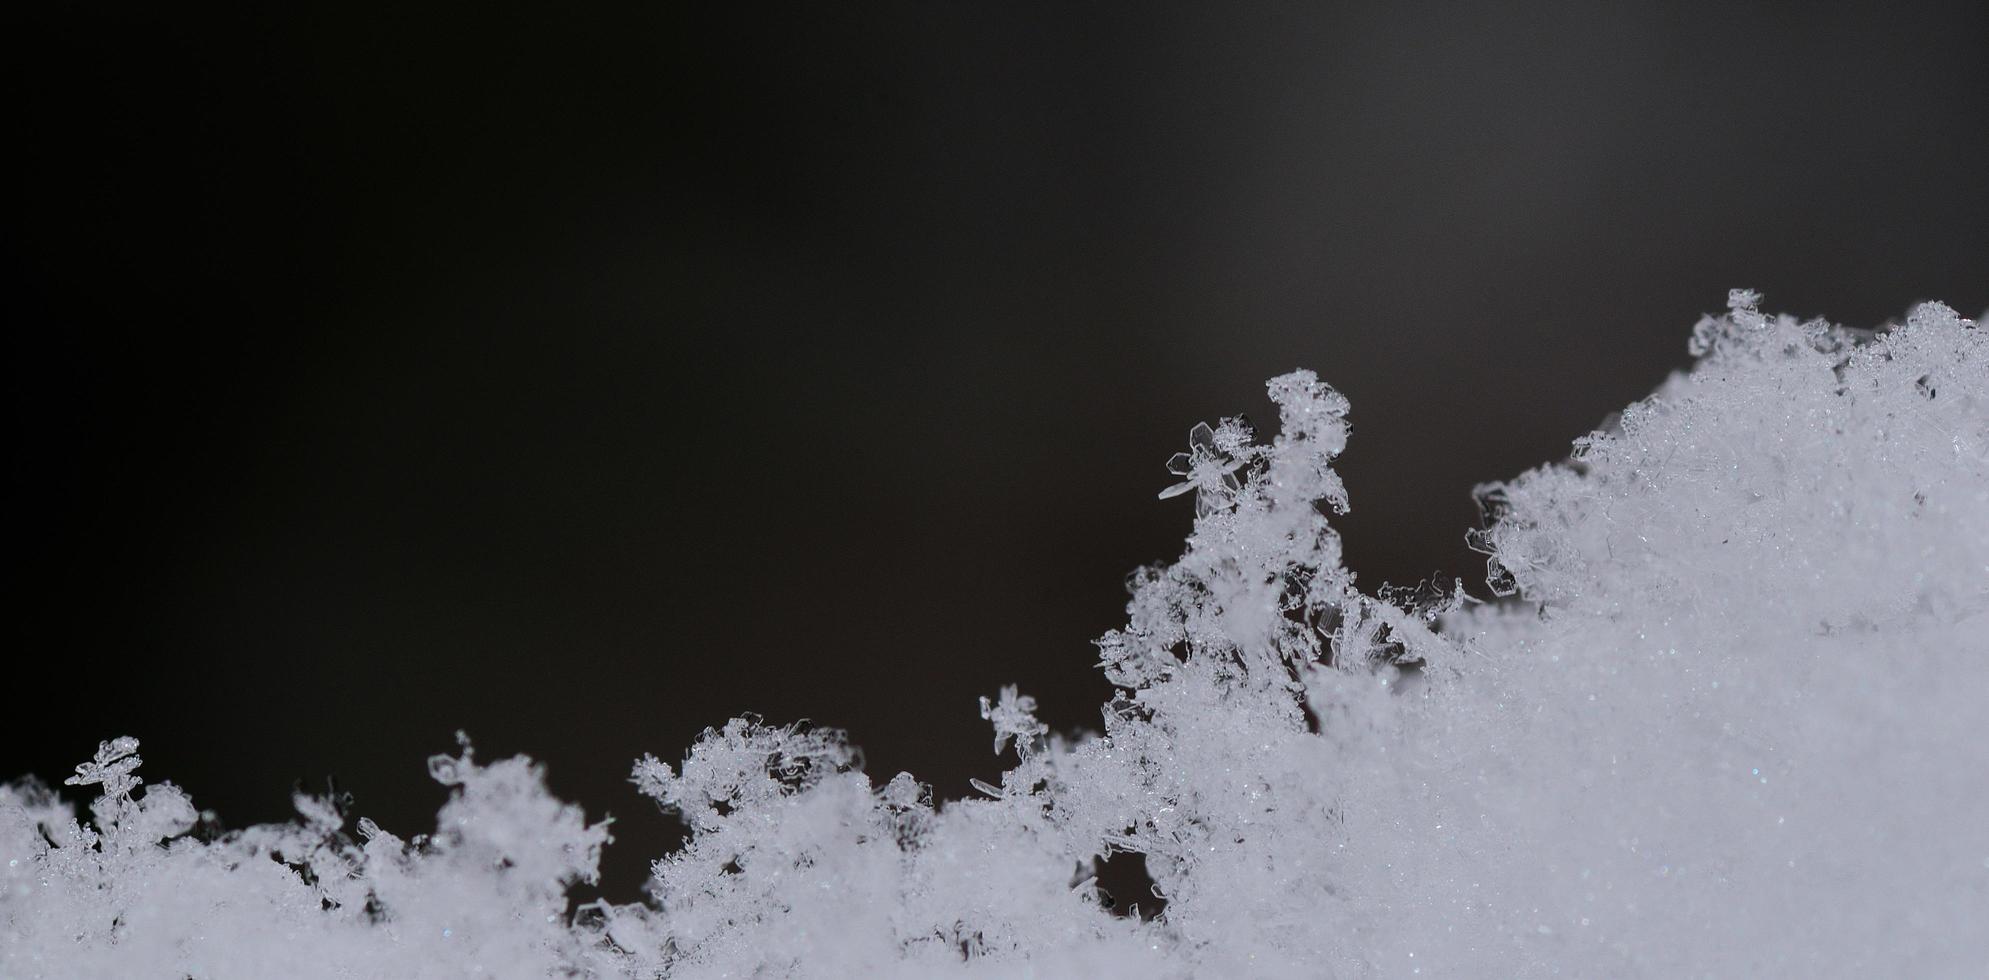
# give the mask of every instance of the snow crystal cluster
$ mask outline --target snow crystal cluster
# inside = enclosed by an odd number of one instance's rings
[[[0,976],[14,978],[1044,976],[1979,976],[1989,965],[1989,351],[1977,326],[1936,303],[1875,334],[1761,313],[1752,293],[1693,331],[1697,365],[1577,444],[1571,460],[1478,489],[1487,525],[1474,533],[1497,596],[1355,587],[1327,517],[1349,505],[1332,463],[1348,439],[1347,401],[1308,371],[1270,381],[1281,428],[1265,443],[1240,418],[1197,427],[1169,467],[1196,501],[1195,528],[1179,561],[1134,573],[1126,626],[1099,639],[1100,666],[1117,689],[1095,734],[1051,734],[1013,687],[980,705],[1016,765],[978,798],[940,804],[909,774],[874,786],[838,732],[740,719],[708,732],[677,765],[646,757],[633,770],[637,789],[684,818],[690,837],[655,864],[647,903],[569,907],[565,889],[593,876],[607,829],[551,797],[529,759],[476,763],[468,744],[430,767],[453,791],[433,833],[405,840],[347,815],[348,801],[299,796],[297,822],[222,833],[171,783],[141,787],[134,739],[111,741],[69,781],[101,791],[87,821],[33,780],[0,789]],[[1119,915],[1098,896],[1098,860],[1139,854],[1154,882],[1148,917]]]

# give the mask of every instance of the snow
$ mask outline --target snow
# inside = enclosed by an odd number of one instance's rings
[[[906,773],[875,786],[841,733],[741,718],[707,732],[676,765],[645,756],[633,769],[636,789],[686,819],[691,839],[656,862],[647,903],[567,908],[566,888],[592,878],[608,829],[550,796],[530,759],[477,763],[468,743],[430,768],[452,792],[433,833],[406,841],[347,814],[343,801],[299,796],[296,822],[213,835],[180,788],[140,782],[135,739],[110,742],[69,781],[101,789],[88,821],[33,780],[0,788],[0,977],[301,977],[1979,975],[1989,957],[1989,500],[1989,354],[1978,326],[1931,302],[1876,333],[1763,314],[1757,294],[1739,291],[1691,332],[1696,365],[1576,444],[1571,458],[1477,490],[1489,523],[1475,534],[1501,598],[1356,587],[1328,518],[1348,505],[1333,463],[1349,437],[1347,400],[1305,370],[1269,382],[1281,428],[1266,444],[1239,418],[1195,427],[1162,497],[1196,491],[1195,526],[1179,561],[1133,574],[1126,626],[1099,639],[1100,667],[1118,688],[1095,734],[1064,737],[1035,720],[1035,700],[1010,686],[980,705],[1000,753],[1013,743],[1018,763],[977,799],[942,802]],[[1142,854],[1166,910],[1151,921],[1114,915],[1097,898],[1094,862],[1118,851]]]

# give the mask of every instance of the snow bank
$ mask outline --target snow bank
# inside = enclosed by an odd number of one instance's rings
[[[430,767],[453,792],[434,833],[405,840],[347,816],[345,801],[299,797],[297,822],[219,834],[171,783],[140,787],[135,740],[111,741],[69,781],[101,788],[88,822],[32,780],[0,789],[0,977],[1396,976],[1967,975],[1989,957],[1989,387],[1983,331],[1936,303],[1877,334],[1762,314],[1749,292],[1693,331],[1697,365],[1576,444],[1572,460],[1479,488],[1495,602],[1434,589],[1357,591],[1327,517],[1348,505],[1332,463],[1348,437],[1347,401],[1304,370],[1269,382],[1281,429],[1264,443],[1240,419],[1199,426],[1168,467],[1196,500],[1194,531],[1179,562],[1134,573],[1126,626],[1099,639],[1100,666],[1118,688],[1097,734],[1071,739],[1048,733],[1013,687],[981,707],[1019,763],[978,799],[939,804],[908,774],[874,786],[839,733],[738,719],[705,735],[679,764],[638,761],[635,786],[689,823],[690,842],[656,862],[649,903],[567,909],[566,887],[592,878],[607,829],[549,796],[529,759],[477,764],[467,744]],[[1142,855],[1164,913],[1144,921],[1106,909],[1091,877],[1097,859],[1119,851]]]

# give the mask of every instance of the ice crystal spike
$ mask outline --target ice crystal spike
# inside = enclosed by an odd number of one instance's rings
[[[93,760],[76,766],[74,775],[65,780],[65,785],[103,785],[108,796],[126,792],[138,781],[130,775],[143,763],[136,753],[140,743],[136,738],[122,736],[110,741],[101,742]]]

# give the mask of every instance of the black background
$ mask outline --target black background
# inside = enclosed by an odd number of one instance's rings
[[[700,729],[744,710],[848,728],[879,779],[908,768],[949,798],[1000,770],[973,699],[1018,681],[1060,729],[1092,724],[1106,694],[1087,641],[1120,621],[1125,571],[1177,553],[1192,507],[1153,499],[1192,422],[1245,410],[1268,423],[1263,378],[1313,367],[1354,401],[1346,554],[1367,584],[1483,572],[1462,544],[1473,485],[1564,455],[1569,441],[1682,365],[1690,323],[1737,285],[1763,289],[1772,308],[1870,326],[1934,297],[1975,316],[1989,305],[1989,21],[1984,4],[1181,5],[918,3],[537,10],[506,5],[365,12],[348,5],[227,10],[36,3],[7,12],[8,611],[0,774],[63,775],[104,737],[139,735],[151,777],[174,779],[233,825],[286,816],[291,782],[335,775],[385,827],[418,833],[442,798],[422,763],[467,728],[486,757],[524,751],[549,763],[554,790],[619,820],[605,888],[626,898],[677,830],[624,782],[641,751],[675,759]]]

